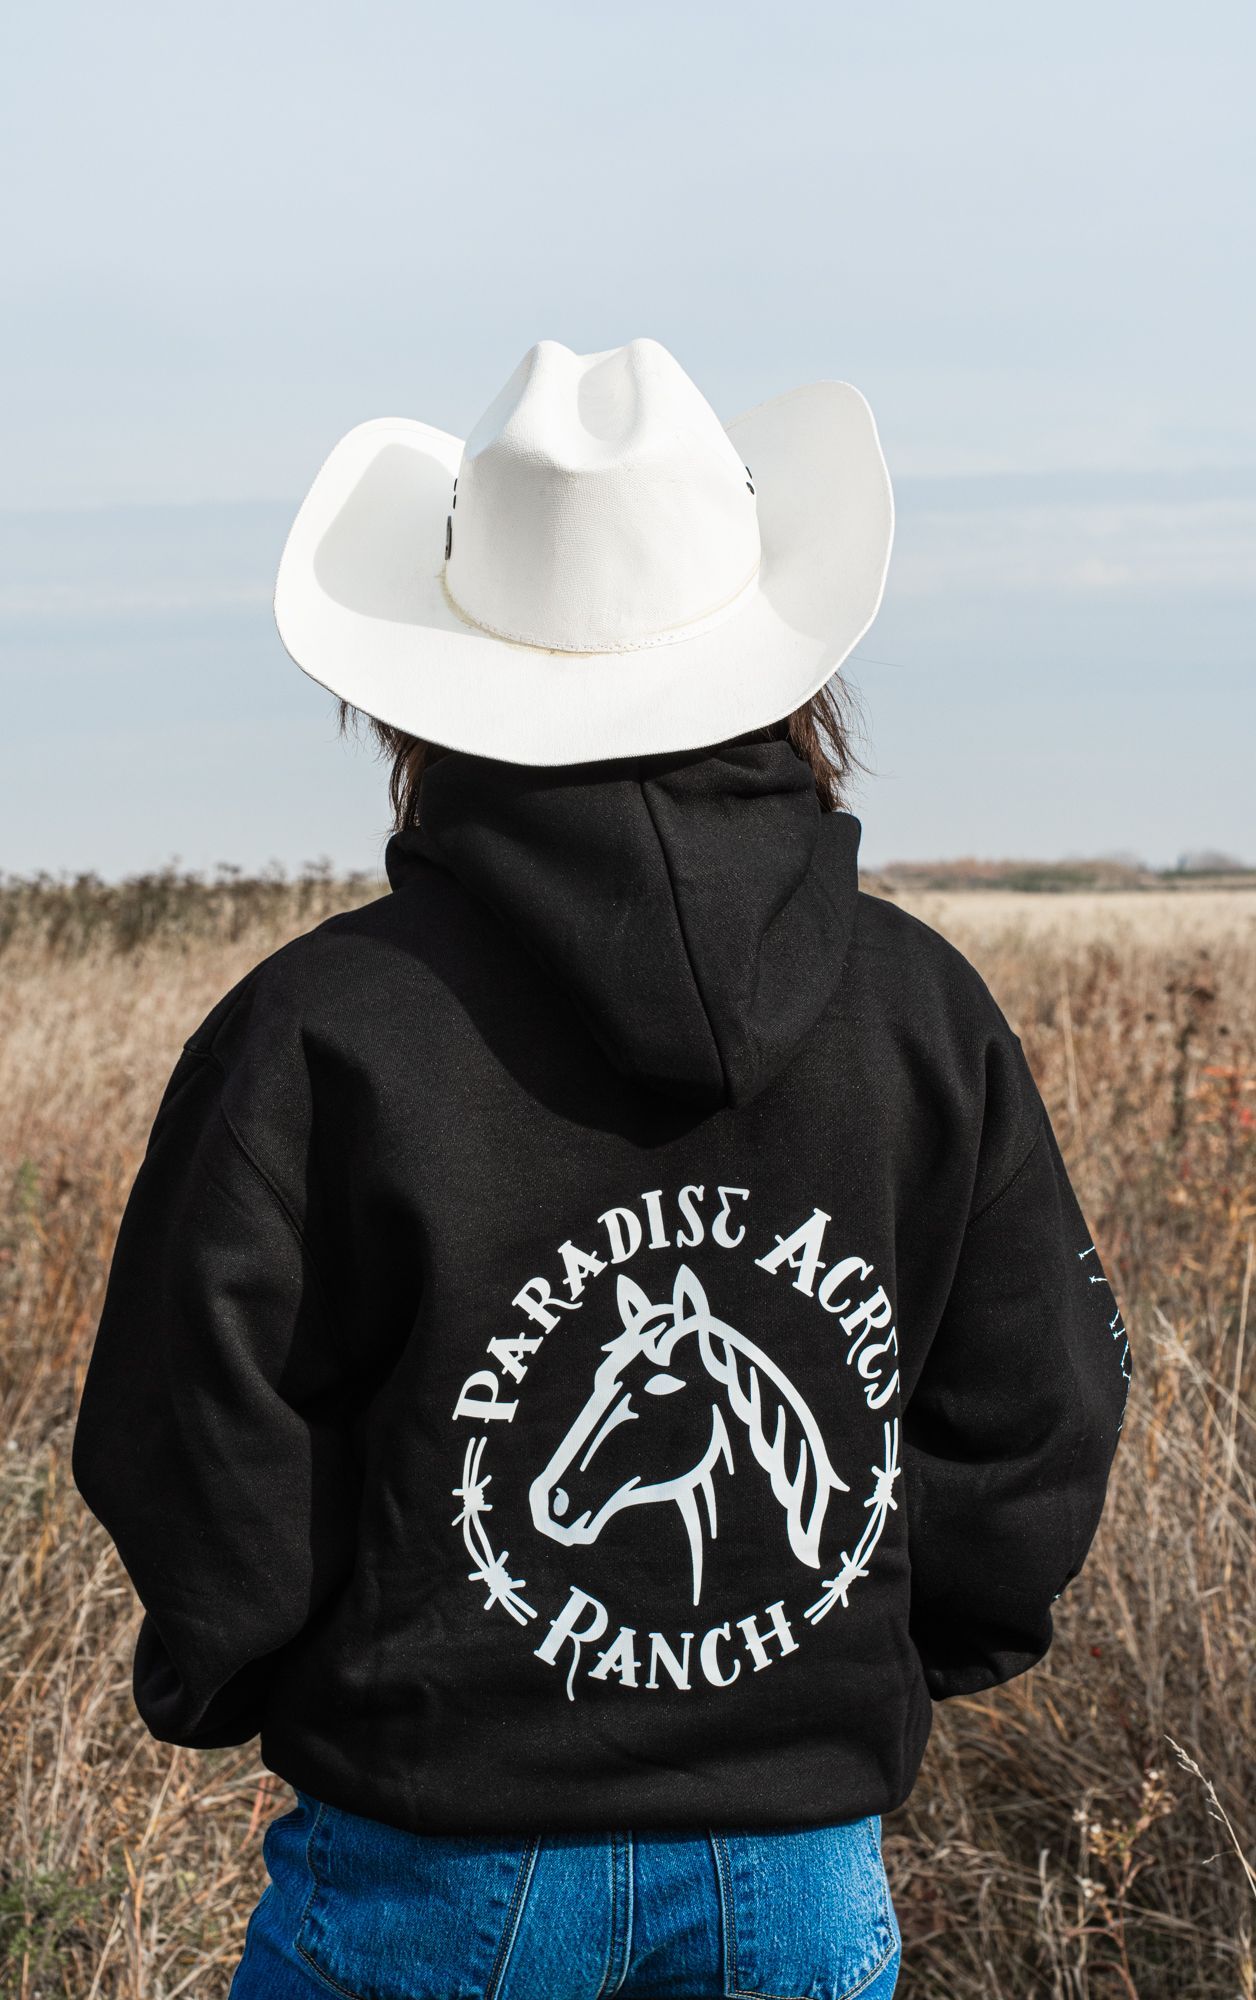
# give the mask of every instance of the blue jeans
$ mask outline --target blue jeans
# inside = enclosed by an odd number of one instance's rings
[[[852,2000],[888,2000],[897,1982],[902,1942],[881,1854],[879,1816],[803,1831],[505,1835],[418,1835],[332,1807],[299,1791],[297,1808],[269,1822],[262,1847],[270,1881],[252,1915],[228,2000],[511,2000]]]

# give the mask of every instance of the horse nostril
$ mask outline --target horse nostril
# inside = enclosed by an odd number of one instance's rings
[[[551,1511],[554,1516],[561,1517],[567,1512],[569,1505],[569,1496],[563,1488],[559,1487],[553,1490],[551,1501]]]

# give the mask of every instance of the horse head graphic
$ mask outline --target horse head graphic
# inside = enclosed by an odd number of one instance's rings
[[[850,1490],[833,1468],[816,1421],[796,1387],[763,1350],[741,1333],[713,1316],[703,1286],[684,1263],[677,1270],[670,1302],[656,1305],[636,1282],[621,1273],[616,1294],[623,1329],[607,1342],[588,1397],[544,1469],[529,1487],[532,1519],[539,1532],[566,1544],[591,1544],[622,1508],[675,1504],[688,1534],[693,1568],[693,1604],[700,1600],[705,1533],[717,1537],[714,1472],[721,1459],[730,1475],[735,1471],[733,1438],[744,1439],[783,1510],[790,1549],[801,1563],[819,1568],[819,1540],[830,1492]],[[700,1493],[706,1510],[705,1532],[697,1500]]]

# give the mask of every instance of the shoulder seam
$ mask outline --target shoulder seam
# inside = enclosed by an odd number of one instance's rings
[[[343,1356],[346,1348],[332,1305],[327,1285],[300,1223],[282,1192],[268,1171],[255,1155],[232,1121],[219,1097],[216,1101],[222,1123],[243,1159],[271,1195],[315,1280],[321,1308],[332,1335],[334,1344]],[[199,1046],[190,1042],[183,1045],[188,1052],[212,1062],[225,1080],[230,1073],[212,1046]]]
[[[1010,1192],[1028,1165],[1042,1140],[1046,1127],[1045,1108],[1040,1111],[1033,1139],[1021,1161],[998,1192],[994,1195],[978,1210],[969,1217],[968,1226],[972,1227],[986,1217]]]

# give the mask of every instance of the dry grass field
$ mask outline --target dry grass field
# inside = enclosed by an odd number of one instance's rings
[[[908,1805],[885,1821],[885,1853],[906,1946],[899,1992],[911,2000],[1256,1998],[1256,1489],[1253,1292],[1256,1281],[1256,891],[1037,896],[998,892],[918,896],[912,904],[979,963],[1025,1044],[1129,1323],[1136,1371],[1108,1509],[1087,1566],[1057,1607],[1055,1644],[1043,1665],[993,1694],[939,1705],[922,1777]],[[220,993],[276,945],[380,886],[316,873],[296,884],[242,879],[199,888],[167,876],[120,887],[0,884],[0,1167],[7,1195],[0,1230],[0,1556],[0,1993],[4,2000],[222,2000],[262,1878],[261,1831],[291,1799],[250,1748],[196,1754],[153,1743],[130,1707],[130,1661],[138,1614],[123,1571],[68,1479],[70,1430],[119,1213],[179,1045]]]

